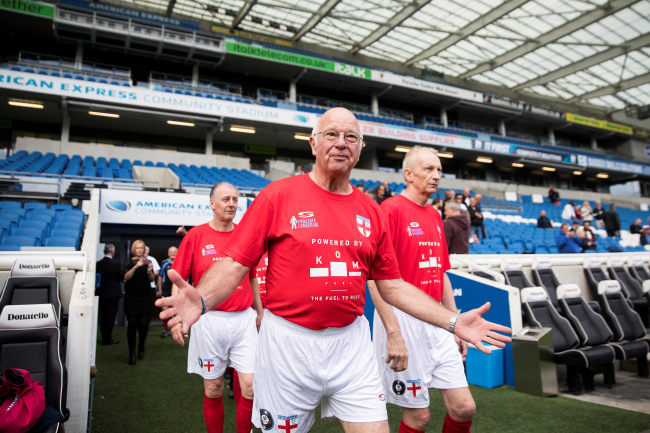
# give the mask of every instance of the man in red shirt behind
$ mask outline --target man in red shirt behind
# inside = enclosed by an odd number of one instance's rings
[[[380,372],[387,394],[387,402],[403,407],[403,418],[398,433],[418,433],[426,431],[429,421],[429,388],[438,388],[448,411],[442,429],[443,433],[468,432],[476,408],[464,374],[463,358],[467,353],[467,343],[445,330],[423,322],[389,305],[381,299],[373,282],[369,282],[369,287],[376,309],[374,324],[374,345]],[[434,149],[415,146],[406,155],[403,162],[403,174],[407,185],[405,194],[387,200],[380,206],[386,215],[402,278],[420,289],[434,300],[453,312],[457,311],[451,284],[445,272],[450,269],[449,257],[442,220],[439,212],[427,203],[431,195],[436,192],[442,171],[441,163]],[[387,344],[391,338],[398,338],[401,333],[409,353],[409,363],[406,371],[394,371],[386,366]]]
[[[251,283],[255,292],[255,307],[261,320],[261,304],[256,289],[258,285],[251,272],[251,282],[244,278],[230,296],[222,301],[192,326],[188,359],[188,373],[200,374],[204,380],[205,395],[204,400],[204,415],[208,433],[222,433],[224,425],[224,410],[222,400],[225,368],[230,365],[237,371],[242,394],[237,403],[237,433],[249,433],[251,429],[251,418],[253,398],[253,363],[257,340],[256,313],[251,309],[254,299]],[[207,268],[226,257],[220,251],[233,234],[239,234],[233,221],[237,210],[238,192],[231,184],[223,182],[213,186],[210,195],[210,206],[214,214],[213,221],[192,228],[183,239],[172,267],[186,282],[191,276],[195,283],[200,283]],[[181,325],[175,325],[172,329],[172,335],[179,344],[184,345]],[[178,288],[174,285],[172,291],[173,296],[177,293]]]
[[[354,115],[344,108],[333,108],[319,118],[310,138],[310,146],[316,161],[313,172],[273,182],[258,195],[241,222],[242,229],[222,250],[228,257],[210,268],[196,289],[171,272],[169,276],[179,285],[178,296],[156,301],[159,307],[171,307],[161,313],[161,318],[173,317],[170,324],[182,323],[184,332],[212,307],[228,297],[251,269],[257,265],[264,252],[268,252],[266,308],[260,331],[255,361],[255,425],[268,432],[307,433],[315,421],[314,412],[320,402],[322,417],[337,417],[346,433],[389,433],[384,391],[380,380],[371,342],[368,321],[363,317],[366,281],[373,278],[383,299],[410,315],[448,330],[489,353],[480,341],[504,347],[509,338],[496,332],[510,332],[509,328],[485,321],[480,316],[489,310],[489,304],[461,315],[453,313],[419,290],[401,279],[385,215],[374,201],[349,183],[351,170],[358,161],[362,146],[361,129]]]

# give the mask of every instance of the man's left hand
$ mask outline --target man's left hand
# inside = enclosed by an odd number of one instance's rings
[[[455,340],[457,345],[458,345],[458,349],[462,357],[463,361],[465,361],[468,351],[468,343],[460,338],[456,335],[454,335]]]
[[[256,320],[256,324],[258,334],[259,333],[261,325],[262,320],[264,315],[263,312],[259,314],[258,313]]]
[[[403,338],[400,332],[396,334],[398,335],[388,336],[386,365],[392,361],[391,369],[396,372],[398,372],[406,370],[408,366],[408,359],[409,355]]]

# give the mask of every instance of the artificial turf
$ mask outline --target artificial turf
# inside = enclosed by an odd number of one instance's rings
[[[120,340],[120,344],[109,346],[97,345],[97,375],[95,380],[92,433],[125,432],[205,432],[202,409],[203,401],[203,385],[200,376],[187,374],[187,342],[184,348],[176,344],[171,337],[160,339],[161,326],[151,326],[147,341],[145,358],[133,366],[127,364],[126,328],[114,329],[114,338]],[[650,429],[650,415],[613,408],[561,397],[539,398],[516,392],[512,387],[504,386],[490,390],[474,386],[469,386],[477,405],[477,411],[472,428],[472,433],[491,432],[578,432],[595,433],[599,432],[636,433]],[[438,391],[431,390],[431,422],[427,432],[440,432],[446,411]],[[317,412],[317,420],[311,432],[318,433],[343,432],[337,420],[322,420]],[[235,432],[235,405],[232,399],[223,397],[226,417],[224,432]],[[388,404],[389,420],[392,432],[398,432],[402,409]]]

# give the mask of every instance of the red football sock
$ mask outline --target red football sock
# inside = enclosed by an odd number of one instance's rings
[[[241,387],[238,374],[236,370],[235,369],[233,376],[233,390],[235,403],[238,404],[241,397]]]
[[[400,427],[398,433],[424,433],[424,431],[418,430],[405,424],[403,420],[402,420],[400,424]]]
[[[236,417],[237,423],[237,433],[250,433],[253,426],[252,421],[253,400],[242,397],[241,396],[238,402]]]
[[[205,394],[204,399],[204,406],[203,410],[207,431],[209,433],[223,433],[224,425],[224,408],[221,396],[213,399],[209,398]]]
[[[164,326],[164,330],[167,331],[168,329],[168,323],[169,319],[164,319],[163,322]]]
[[[472,420],[466,421],[458,421],[453,419],[447,414],[445,418],[442,430],[443,433],[470,433],[470,428],[472,424]]]

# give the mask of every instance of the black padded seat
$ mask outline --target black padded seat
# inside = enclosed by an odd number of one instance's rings
[[[639,281],[642,285],[644,281],[650,281],[650,274],[643,265],[643,261],[639,262],[635,261],[629,268],[631,275]]]
[[[583,265],[585,274],[593,299],[599,299],[598,288],[598,284],[603,281],[609,281],[610,279],[609,275],[604,271],[602,265],[603,261],[603,257],[593,257],[584,261]]]
[[[493,276],[481,271],[475,270],[474,269],[471,273],[476,276],[490,280],[496,282],[496,278]]]
[[[494,276],[487,273],[474,266],[486,268],[491,270],[492,266],[488,259],[474,259],[469,267],[469,272],[473,275],[493,281],[498,281]]]
[[[528,287],[534,287],[522,270],[522,264],[516,260],[510,259],[508,260],[504,260],[501,264],[501,271],[505,278],[506,284],[520,289],[521,290]]]
[[[608,268],[611,278],[618,281],[621,285],[621,289],[624,295],[632,305],[633,309],[639,314],[643,323],[646,328],[650,326],[648,318],[650,303],[643,293],[642,285],[631,275],[625,266],[625,261],[619,257],[614,259],[609,259]]]
[[[586,390],[590,391],[594,389],[593,375],[603,373],[605,376],[605,382],[609,384],[615,384],[614,362],[616,357],[614,349],[606,344],[595,346],[581,346],[581,341],[571,324],[567,319],[561,316],[551,303],[545,290],[541,286],[522,289],[522,310],[525,310],[531,326],[539,328],[544,327],[553,329],[553,340],[556,363],[567,365],[567,382],[571,392],[580,393],[581,389],[578,374],[582,375],[583,380]]]
[[[617,359],[623,360],[636,358],[639,376],[649,377],[647,355],[650,350],[650,341],[645,338],[646,330],[638,313],[632,309],[623,295],[619,281],[606,281],[599,284],[599,299],[605,320],[614,335],[613,341],[610,343],[617,352]],[[643,345],[647,346],[644,351]]]
[[[558,279],[552,267],[552,264],[549,258],[544,257],[534,259],[531,266],[532,269],[533,279],[536,285],[544,288],[549,296],[549,299],[555,308],[562,314],[563,305],[558,301],[556,293],[558,288],[562,284]],[[594,301],[587,303],[594,311],[598,313],[601,311],[598,303]]]
[[[0,313],[6,305],[53,304],[57,317],[57,322],[60,323],[61,307],[61,303],[59,293],[59,281],[57,277],[44,277],[40,276],[30,277],[16,277],[12,276],[7,279],[0,300]]]

